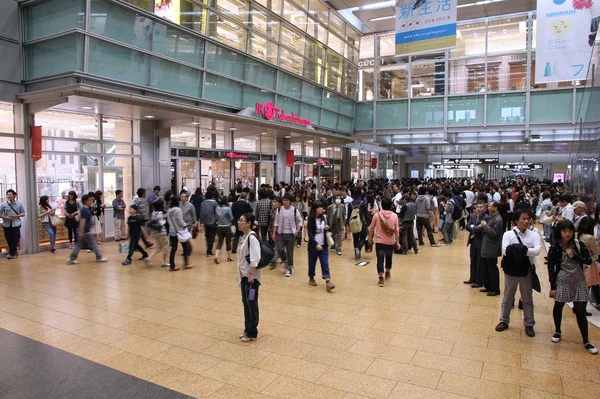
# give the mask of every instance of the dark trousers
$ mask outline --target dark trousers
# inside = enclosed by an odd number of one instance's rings
[[[294,258],[293,258],[295,235],[293,234],[277,234],[277,238],[276,242],[277,250],[281,259],[285,264],[287,268],[293,268]]]
[[[269,241],[270,239],[268,230],[269,228],[268,224],[267,226],[260,226],[260,230],[261,238],[262,241]]]
[[[428,217],[418,217],[416,218],[416,222],[419,244],[423,243],[423,227],[425,228],[431,245],[435,245],[435,239],[434,237],[432,228]]]
[[[308,249],[308,276],[311,278],[315,278],[316,262],[318,258],[321,266],[322,274],[322,279],[330,279],[330,272],[328,258],[329,254],[327,249],[324,245],[322,250],[318,251],[315,246],[309,244]]]
[[[6,241],[8,246],[9,255],[17,255],[17,248],[19,244],[20,240],[20,227],[3,227]]]
[[[354,248],[361,250],[366,243],[367,229],[366,223],[363,222],[363,229],[358,233],[352,233],[353,237],[353,244]]]
[[[416,254],[418,252],[418,248],[417,243],[414,236],[414,221],[408,221],[406,222],[402,222],[403,229],[402,232],[402,250],[406,254],[411,246],[413,250]]]
[[[479,273],[482,267],[481,265],[483,262],[481,256],[481,249],[471,243],[470,248],[470,276],[469,280],[470,282],[482,285],[483,275]]]
[[[377,269],[378,274],[384,274],[384,261],[385,263],[385,269],[389,271],[392,267],[392,258],[394,250],[394,245],[383,244],[377,243],[376,246]]]
[[[481,258],[485,266],[484,271],[484,284],[487,289],[494,292],[498,294],[500,293],[500,281],[499,270],[497,265],[498,257],[492,258]]]
[[[79,240],[78,234],[79,230],[78,227],[71,227],[67,226],[68,236],[69,243],[73,243],[73,239],[76,244]]]
[[[256,338],[258,334],[259,312],[258,300],[260,283],[258,280],[254,280],[252,284],[249,283],[247,277],[243,277],[240,283],[242,300],[244,311],[244,320],[245,326],[244,331],[249,338]],[[256,290],[254,300],[249,300],[249,294],[251,288]]]
[[[222,249],[223,243],[225,241],[227,251],[231,251],[231,247],[232,235],[230,226],[218,226],[217,229],[218,240],[216,249],[218,250]]]
[[[145,247],[148,248],[153,244],[149,242],[146,237],[145,231],[145,225],[147,224],[148,220],[144,220],[142,221],[141,230],[142,230],[140,238],[143,242]]]
[[[234,236],[233,237],[232,252],[235,253],[237,252],[237,249],[239,242],[240,237],[243,235],[243,232],[236,228],[236,232]]]
[[[508,231],[511,229],[512,225],[512,213],[507,213],[505,219],[503,216],[503,219],[504,231]]]
[[[170,255],[170,268],[173,269],[175,268],[175,256],[177,249],[179,241],[178,242],[177,236],[170,236],[170,248],[171,246]],[[183,252],[185,265],[189,265],[189,257],[191,250],[191,245],[189,241],[182,243],[183,248],[184,248]]]
[[[129,248],[129,252],[127,256],[127,259],[131,260],[132,257],[135,250],[139,251],[144,257],[148,257],[148,253],[139,245],[139,242],[142,237],[142,233],[136,234],[131,234],[130,232]]]
[[[303,227],[301,227],[298,234],[296,236],[296,244],[297,246],[301,246],[302,240]]]
[[[217,231],[217,226],[215,225],[205,225],[205,235],[207,243],[207,254],[212,254],[213,252],[213,248],[216,235]]]

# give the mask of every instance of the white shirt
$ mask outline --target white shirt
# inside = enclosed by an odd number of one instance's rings
[[[237,253],[238,265],[237,275],[236,277],[239,285],[243,277],[249,277],[250,266],[257,266],[261,256],[260,243],[258,237],[255,233],[250,233],[247,235],[242,236],[238,245]],[[253,273],[254,279],[262,283],[262,269],[256,269]],[[246,255],[250,254],[250,265],[246,260]],[[250,249],[248,249],[248,242],[250,242]],[[250,237],[250,235],[254,235],[254,237]]]
[[[396,207],[396,213],[400,213],[402,206],[401,202],[402,196],[402,192],[399,191],[394,197],[393,200],[393,202]]]
[[[469,190],[466,190],[464,191],[465,195],[466,207],[468,208],[472,207],[474,198],[474,194],[473,192]]]
[[[516,228],[513,229],[504,233],[502,241],[502,251],[505,255],[506,248],[510,245],[520,243],[515,233],[519,234],[519,238],[520,237],[523,244],[529,248],[527,254],[532,264],[536,263],[535,262],[535,258],[540,254],[542,245],[541,240],[539,233],[534,232],[528,229],[523,234]]]
[[[564,218],[569,220],[573,223],[575,216],[574,209],[572,205],[573,204],[567,204],[564,208],[560,208],[558,212],[558,215],[562,216]]]
[[[500,201],[501,197],[501,195],[497,192],[495,193],[494,193],[493,197],[493,201]]]
[[[325,220],[319,218],[314,221],[316,221],[315,240],[319,245],[323,246],[325,243],[325,228],[326,224]]]

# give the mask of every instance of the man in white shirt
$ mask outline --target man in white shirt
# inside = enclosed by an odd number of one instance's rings
[[[467,211],[468,209],[469,215],[471,215],[473,208],[472,209],[475,195],[474,192],[469,189],[465,190],[464,190],[466,206]]]
[[[505,269],[505,281],[504,296],[502,301],[500,322],[495,329],[499,332],[508,329],[510,320],[510,315],[517,287],[519,285],[523,305],[525,331],[528,337],[535,337],[535,332],[533,328],[535,323],[534,314],[534,309],[532,295],[532,279],[530,271],[526,276],[520,277],[508,275]],[[532,216],[529,210],[518,209],[514,212],[513,219],[516,223],[516,227],[512,230],[505,232],[502,241],[502,253],[506,256],[506,250],[509,245],[521,243],[527,247],[527,255],[531,264],[535,264],[535,259],[539,254],[541,250],[541,239],[538,233],[529,230]]]
[[[569,220],[574,223],[575,215],[573,206],[571,203],[572,198],[570,194],[561,194],[559,198],[559,205],[560,205],[557,216],[554,216],[553,219],[558,221],[565,220]]]
[[[402,193],[399,186],[397,184],[393,184],[392,186],[394,194],[393,201],[394,207],[395,205],[395,210],[396,214],[399,214],[401,210],[402,206],[401,202],[402,198]]]

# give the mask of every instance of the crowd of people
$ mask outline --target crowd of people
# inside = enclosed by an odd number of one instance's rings
[[[203,229],[207,257],[212,257],[215,264],[234,261],[233,254],[237,253],[238,279],[241,288],[246,324],[240,338],[244,343],[255,340],[258,333],[258,293],[262,280],[262,267],[276,268],[279,262],[285,277],[292,277],[294,268],[294,252],[306,244],[308,256],[308,285],[317,286],[316,265],[318,259],[326,291],[335,290],[328,261],[330,253],[340,256],[349,249],[358,262],[375,248],[378,285],[383,288],[391,276],[394,255],[419,254],[424,245],[424,229],[431,248],[453,245],[460,231],[467,231],[470,259],[469,277],[464,283],[488,296],[503,296],[497,332],[508,329],[518,287],[520,291],[519,308],[523,310],[526,336],[535,337],[533,290],[541,291],[535,263],[545,241],[550,244],[545,260],[548,266],[550,296],[555,299],[553,342],[560,342],[562,314],[565,303],[573,302],[573,308],[585,347],[592,355],[598,352],[588,338],[586,305],[590,302],[600,309],[600,270],[597,262],[600,251],[599,209],[593,195],[573,196],[565,184],[523,178],[499,181],[478,181],[467,179],[407,179],[397,180],[377,179],[336,184],[323,180],[317,185],[312,179],[292,185],[282,182],[273,186],[263,184],[256,192],[240,185],[225,196],[212,185],[203,190],[199,187],[192,195],[184,189],[178,194],[168,191],[163,194],[157,185],[149,196],[144,188],[139,188],[130,206],[126,206],[121,189],[112,202],[114,220],[115,241],[128,241],[128,245],[121,245],[125,266],[132,264],[135,250],[141,254],[140,260],[150,262],[158,255],[162,256],[160,266],[178,271],[176,255],[180,246],[184,269],[191,269],[192,244]],[[70,192],[64,204],[65,225],[69,233],[69,246],[73,248],[67,262],[76,265],[78,253],[83,249],[95,252],[98,263],[107,261],[99,249],[102,234],[100,221],[105,208],[101,191],[86,193],[79,202],[75,192]],[[16,256],[15,238],[20,220],[25,213],[14,192],[8,191],[6,203],[0,206],[10,257]],[[37,214],[50,238],[50,250],[55,251],[55,210],[51,207],[47,196],[41,196]],[[499,257],[504,277],[503,290],[500,284]],[[544,227],[541,235],[536,227],[536,221]]]

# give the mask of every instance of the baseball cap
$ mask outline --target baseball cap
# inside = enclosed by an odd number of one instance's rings
[[[585,204],[581,201],[577,201],[573,203],[573,208],[585,208]]]

